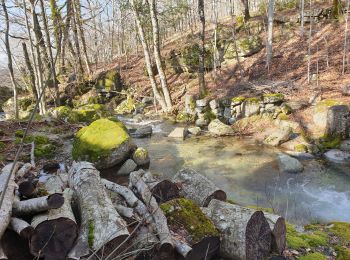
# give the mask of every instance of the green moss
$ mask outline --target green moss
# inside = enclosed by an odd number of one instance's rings
[[[115,110],[116,113],[119,114],[129,114],[133,112],[135,110],[136,104],[135,100],[129,95],[128,94],[127,99],[126,99],[119,104]]]
[[[148,157],[149,156],[148,153],[147,149],[140,147],[136,149],[133,156],[137,158],[142,160],[146,160]]]
[[[238,97],[234,97],[230,100],[234,103],[242,103],[246,98],[242,96],[236,96]]]
[[[255,103],[253,104],[258,103],[262,100],[260,98],[256,97],[250,97],[252,98],[247,98],[246,97],[245,102],[250,103]]]
[[[346,103],[339,101],[330,99],[326,99],[326,100],[321,101],[316,104],[315,109],[316,112],[323,112],[325,111],[330,107],[338,105],[342,105]]]
[[[340,147],[342,140],[343,139],[339,136],[335,136],[325,135],[321,137],[319,141],[319,147],[321,151],[323,151],[327,149],[335,149]]]
[[[278,115],[278,119],[281,120],[289,120],[289,119],[288,115],[284,114],[285,113],[281,113]]]
[[[169,224],[175,228],[184,228],[190,233],[191,239],[192,244],[199,242],[202,238],[210,235],[213,236],[219,236],[218,232],[211,220],[206,217],[199,207],[190,200],[182,198],[178,199],[175,199],[168,202],[162,204],[161,207],[167,218]]]
[[[308,147],[304,144],[297,144],[294,146],[294,150],[297,152],[308,152]]]
[[[316,253],[311,253],[304,256],[302,256],[298,259],[303,260],[326,260],[328,259],[327,256],[324,255],[318,252],[314,252]]]
[[[93,220],[89,220],[88,229],[88,241],[89,247],[93,247],[94,237],[94,224]]]
[[[57,118],[61,120],[66,121],[70,123],[75,123],[79,122],[79,116],[77,112],[72,110],[70,107],[66,106],[62,106],[55,108],[52,113]]]
[[[333,222],[329,224],[333,225],[329,228],[329,230],[330,232],[335,235],[339,238],[341,239],[342,243],[346,245],[350,245],[350,223],[346,222]]]
[[[104,105],[100,104],[88,104],[73,110],[72,112],[74,115],[74,117],[77,117],[79,122],[86,122],[90,123],[101,118],[104,118],[110,116],[109,112]]]
[[[130,138],[123,123],[116,120],[113,121],[108,119],[100,119],[95,121],[88,126],[83,128],[77,132],[73,142],[73,146],[72,155],[74,160],[86,160],[93,163],[97,161],[101,158],[109,156],[112,150],[119,146],[125,142]]]
[[[52,144],[42,144],[40,145],[35,146],[34,153],[35,157],[40,158],[52,158],[57,147]]]
[[[204,117],[204,119],[210,122],[211,121],[217,118],[215,114],[209,109],[205,112]]]
[[[0,141],[0,151],[4,150],[5,146],[6,147],[5,143]]]
[[[342,246],[336,246],[334,247],[337,254],[336,260],[337,259],[338,260],[349,260],[350,258],[350,249]]]
[[[272,98],[276,98],[282,100],[285,98],[283,94],[279,93],[266,93],[268,94],[263,94],[263,97]]]
[[[16,130],[15,133],[15,137],[20,137],[21,139],[24,135],[24,132],[26,132],[22,129],[18,129],[20,130]]]
[[[176,121],[180,123],[193,123],[195,120],[195,115],[192,115],[185,112],[180,112],[176,117]]]
[[[199,57],[201,50],[201,49],[198,43],[194,43],[196,44],[190,44],[185,47],[181,52],[181,60],[182,62],[185,66],[188,72],[192,73],[198,71]],[[213,67],[213,58],[212,49],[206,47],[205,50],[205,57],[204,62],[206,70],[207,69],[212,69]]]

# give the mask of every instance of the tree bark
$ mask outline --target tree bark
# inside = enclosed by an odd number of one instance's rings
[[[140,39],[143,49],[144,52],[145,62],[148,74],[152,89],[153,93],[155,97],[159,103],[163,111],[167,111],[167,107],[165,99],[163,95],[159,92],[155,78],[152,68],[152,63],[151,61],[149,48],[146,39],[144,30],[141,21],[138,4],[137,0],[131,0],[132,8],[133,6],[133,11],[135,15],[136,23]]]
[[[226,193],[220,189],[215,186],[216,185],[204,176],[191,169],[183,169],[174,176],[173,181],[179,185],[180,189],[180,195],[181,195],[189,199],[194,201],[198,205],[204,207],[208,206],[209,202],[213,199],[217,199],[219,200],[226,201]]]
[[[200,50],[199,61],[198,71],[199,87],[199,93],[201,98],[207,95],[207,92],[205,82],[205,68],[204,70],[205,64],[205,17],[204,4],[204,0],[198,0],[198,12],[201,24],[200,38],[201,40]]]
[[[61,53],[60,51],[61,56],[60,61],[61,59],[60,69],[60,73],[65,73],[66,69],[65,67],[66,65],[65,61],[66,51],[66,46],[69,42],[69,31],[71,22],[72,12],[72,5],[71,1],[67,1],[66,6],[66,17],[65,24],[63,30],[63,35],[61,47]]]
[[[150,13],[153,32],[153,43],[155,60],[159,74],[159,76],[162,88],[163,93],[168,111],[170,111],[172,107],[172,103],[171,98],[168,87],[166,76],[164,72],[160,50],[159,35],[159,28],[157,14],[156,1],[154,0],[148,0],[148,2],[150,6]]]
[[[73,188],[77,198],[81,219],[81,225],[80,234],[76,246],[69,256],[73,256],[76,249],[79,248],[83,249],[90,246],[93,250],[97,251],[104,247],[104,253],[111,252],[128,238],[129,234],[126,223],[120,216],[115,209],[111,200],[107,194],[99,176],[99,172],[91,163],[85,162],[72,163],[73,164],[69,172],[69,185]],[[87,239],[89,234],[90,240]]]
[[[34,233],[34,229],[30,224],[23,220],[18,218],[12,217],[11,220],[10,224],[10,228],[14,231],[21,237],[24,239],[29,241],[30,239]]]
[[[18,164],[16,164],[13,170],[13,172],[11,175],[12,164],[7,164],[2,170],[0,177],[0,193],[3,197],[1,198],[3,198],[0,209],[0,241],[6,229],[10,222],[12,213],[12,207],[15,195],[14,195],[16,184],[14,180],[14,178],[15,174],[18,169]],[[7,187],[6,184],[9,177],[9,181]]]
[[[267,50],[266,67],[268,68],[268,72],[270,70],[271,62],[273,54],[272,50],[273,46],[273,29],[274,11],[274,0],[269,0],[268,5],[268,26],[267,39],[266,52]]]
[[[8,61],[8,67],[10,75],[10,77],[13,89],[14,105],[15,117],[17,120],[19,115],[18,112],[18,102],[17,92],[17,88],[15,80],[13,67],[12,60],[12,56],[11,51],[9,38],[10,30],[10,23],[6,5],[4,0],[2,0],[2,8],[4,13],[5,19],[6,28],[5,29],[5,45]]]
[[[271,242],[271,251],[280,254],[282,254],[286,247],[286,224],[284,218],[273,214],[264,212],[264,214],[269,224],[271,231],[272,235]]]
[[[268,221],[266,219],[263,212],[241,207],[214,199],[209,204],[207,208],[202,208],[203,212],[210,218],[211,218],[214,224],[221,234],[221,238],[220,255],[228,259],[258,259],[262,260],[267,258],[269,256],[271,245],[271,232]]]
[[[141,171],[131,173],[129,178],[130,180],[130,184],[135,187],[138,193],[141,197],[143,201],[148,207],[152,215],[157,231],[160,241],[160,247],[161,245],[160,251],[165,252],[171,252],[174,246],[171,236],[170,231],[167,224],[167,220],[164,214],[160,208],[157,202],[146,184],[142,178],[143,170],[139,170]]]
[[[38,94],[35,85],[35,77],[34,70],[31,63],[28,52],[27,47],[25,42],[22,42],[22,47],[25,61],[27,69],[29,73],[30,80],[30,84],[31,90],[36,101],[37,99],[38,101]]]

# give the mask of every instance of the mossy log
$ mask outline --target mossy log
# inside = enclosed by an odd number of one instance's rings
[[[69,257],[73,259],[78,259],[83,256],[86,252],[89,253],[89,248],[95,251],[99,251],[103,246],[104,254],[107,255],[117,248],[127,240],[129,235],[127,224],[120,216],[117,212],[100,179],[99,172],[90,162],[78,162],[73,164],[69,172],[69,184],[73,189],[75,193],[79,207],[81,222],[79,237],[76,244],[69,254]]]
[[[13,165],[12,163],[7,165],[2,169],[2,171],[0,177],[0,194],[3,195],[3,199],[2,204],[0,210],[0,240],[3,235],[6,229],[10,223],[12,212],[12,208],[15,197],[15,190],[16,184],[14,180],[15,174],[18,170],[19,164],[14,165],[13,170],[13,174],[11,174],[11,170]],[[9,177],[9,181],[7,186],[6,187],[6,182]]]
[[[73,191],[68,188],[63,192],[64,204],[59,208],[50,210],[41,214],[34,216],[32,220],[31,225],[35,228],[35,232],[31,239],[30,248],[31,253],[35,256],[45,257],[45,259],[65,259],[69,251],[72,247],[77,236],[78,230],[77,225],[71,206]]]
[[[167,219],[162,211],[159,206],[155,198],[153,197],[151,192],[147,185],[142,178],[144,171],[139,169],[139,171],[131,173],[129,178],[131,186],[135,188],[145,204],[148,208],[149,212],[151,213],[160,242],[160,252],[171,252],[174,247],[173,241],[168,226]]]
[[[226,201],[226,193],[217,187],[214,183],[204,176],[191,169],[182,169],[174,176],[173,181],[180,186],[180,194],[186,198],[193,200],[197,204],[202,207],[206,207],[212,199],[217,199],[222,201]]]
[[[29,240],[31,240],[30,239],[34,233],[34,228],[27,222],[23,220],[18,218],[12,217],[11,220],[10,224],[10,228],[14,231],[21,237],[24,239]]]
[[[64,198],[62,194],[56,193],[50,195],[37,198],[30,199],[21,201],[15,201],[13,204],[13,215],[16,216],[21,216],[34,215],[41,212],[47,211],[51,209],[56,209],[61,207],[64,203]]]
[[[153,196],[155,197],[158,203],[163,203],[173,199],[178,198],[180,197],[179,190],[179,189],[175,183],[169,180],[159,180],[154,177],[149,171],[146,171],[142,177],[144,181],[147,185],[151,191]]]
[[[175,247],[178,253],[182,255],[186,259],[191,259],[195,260],[200,259],[210,259],[215,256],[219,249],[220,242],[218,230],[215,227],[213,223],[201,210],[195,203],[187,199],[181,198],[179,199],[175,199],[162,204],[161,207],[167,218],[171,230],[174,234],[175,242]]]
[[[211,219],[221,235],[220,255],[226,259],[238,259],[247,260],[252,259],[261,260],[266,259],[270,252],[271,246],[271,232],[268,221],[266,219],[262,211],[257,211],[214,199],[209,204],[207,208],[202,208],[202,211]]]
[[[264,213],[264,214],[269,224],[271,231],[271,236],[272,234],[271,241],[271,251],[280,254],[282,254],[286,247],[286,235],[287,231],[285,219],[283,217],[273,214],[265,212]]]

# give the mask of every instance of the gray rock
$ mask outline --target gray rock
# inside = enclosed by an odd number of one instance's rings
[[[350,152],[350,140],[345,140],[343,141],[342,141],[340,146],[340,150],[348,152]]]
[[[342,95],[345,96],[350,96],[350,86],[344,86],[342,89]]]
[[[197,136],[200,134],[201,130],[201,128],[199,127],[191,127],[190,129],[189,127],[187,131],[192,135]]]
[[[264,140],[264,143],[268,145],[277,146],[281,145],[281,144],[290,140],[292,133],[293,133],[291,128],[289,127],[284,127],[279,129],[274,133],[273,133]]]
[[[195,112],[198,113],[202,113],[205,109],[205,107],[198,107],[198,106],[195,108]]]
[[[297,111],[305,108],[309,105],[307,101],[306,101],[300,100],[302,101],[291,101],[286,103],[286,105],[288,105],[291,109],[293,111]]]
[[[350,163],[350,153],[346,152],[337,149],[334,149],[327,151],[324,155],[326,159],[332,162],[337,163],[346,163],[346,164]]]
[[[315,156],[309,153],[303,152],[290,151],[286,151],[285,153],[293,157],[294,157],[299,160],[310,160],[315,159]]]
[[[199,99],[201,100],[196,100],[196,106],[199,107],[203,107],[207,106],[208,102],[208,100],[206,99]]]
[[[216,100],[211,100],[209,103],[209,105],[212,110],[218,108],[219,106],[219,102]]]
[[[144,97],[141,101],[141,103],[148,105],[153,104],[154,100],[154,98],[152,97]]]
[[[286,154],[281,153],[278,155],[278,159],[279,169],[281,173],[292,173],[294,174],[302,172],[304,169],[303,165],[295,158],[292,157]]]
[[[280,103],[284,101],[284,95],[282,94],[265,94],[267,95],[263,95],[263,102],[266,104],[270,103],[271,104],[276,103]]]
[[[260,108],[260,104],[256,102],[246,102],[242,103],[244,104],[243,110],[244,114],[244,117],[249,117],[255,115],[257,115],[259,112]]]
[[[201,127],[207,126],[209,124],[208,120],[207,120],[203,118],[198,118],[195,123],[196,126]]]
[[[231,135],[234,134],[234,130],[229,126],[223,123],[218,119],[214,119],[216,120],[211,121],[209,125],[208,126],[208,130],[211,134],[219,136]]]
[[[138,166],[142,166],[146,165],[150,163],[149,153],[148,153],[147,149],[140,147],[136,149],[132,156],[132,157],[134,161]]]
[[[124,175],[128,175],[132,172],[137,168],[137,164],[131,159],[128,159],[128,160],[124,162],[124,163],[118,171],[117,174],[122,176]]]
[[[231,117],[228,121],[229,124],[232,125],[237,121],[237,118],[235,117]]]
[[[224,112],[224,118],[228,119],[232,117],[230,116],[232,116],[230,107],[225,107]]]
[[[328,136],[340,136],[344,139],[348,138],[349,136],[349,122],[350,114],[349,107],[345,105],[336,105],[338,106],[333,106],[329,108],[327,115],[327,121],[326,130],[325,134]]]
[[[168,137],[175,138],[179,138],[184,139],[186,135],[186,133],[185,128],[181,127],[178,127],[174,129],[168,136]]]
[[[152,126],[145,126],[138,128],[135,130],[130,132],[130,135],[135,138],[143,138],[148,137],[152,135]]]

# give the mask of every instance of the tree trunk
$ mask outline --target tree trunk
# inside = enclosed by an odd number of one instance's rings
[[[152,64],[150,56],[149,48],[147,43],[144,30],[142,26],[141,20],[139,12],[138,2],[135,0],[131,0],[131,2],[135,16],[138,31],[141,43],[144,51],[145,61],[146,66],[151,85],[153,93],[155,97],[161,106],[161,107],[163,111],[167,111],[167,107],[166,102],[164,97],[158,90],[157,85],[152,68]]]
[[[220,255],[225,258],[230,259],[252,259],[261,260],[265,259],[269,256],[271,245],[271,232],[268,221],[266,219],[263,212],[241,207],[214,199],[209,203],[208,207],[201,210],[214,222],[214,224],[221,234],[221,238]]]
[[[194,201],[198,205],[204,207],[208,206],[209,202],[213,199],[217,199],[219,200],[226,201],[226,193],[220,189],[215,186],[216,185],[204,176],[191,169],[183,169],[176,174],[173,179],[174,182],[179,185],[180,189],[180,194],[185,197],[189,199]]]
[[[166,76],[164,72],[160,50],[159,35],[159,29],[156,4],[155,0],[148,0],[150,6],[150,10],[151,20],[153,32],[153,40],[154,52],[155,60],[159,74],[159,76],[162,88],[163,93],[168,111],[170,111],[172,106],[171,96],[170,95],[167,82]]]
[[[268,70],[268,73],[270,70],[271,62],[273,54],[272,50],[273,46],[273,29],[274,11],[274,0],[269,0],[268,5],[268,23],[267,42],[266,47],[267,55],[266,62],[266,66]]]
[[[0,241],[7,227],[10,223],[12,212],[12,207],[15,195],[14,195],[16,184],[14,180],[15,174],[18,169],[19,165],[17,164],[15,165],[13,169],[13,173],[11,175],[12,164],[7,164],[2,170],[0,177],[0,191],[1,197],[0,206]],[[3,3],[4,5],[4,0]]]
[[[50,2],[51,16],[54,28],[55,47],[57,52],[56,53],[56,59],[57,57],[60,58],[61,56],[61,48],[62,34],[63,22],[62,17],[57,5],[56,0],[50,0]]]
[[[205,17],[204,4],[204,0],[198,0],[198,12],[201,24],[200,38],[201,38],[200,52],[199,59],[198,71],[199,87],[199,93],[201,98],[202,98],[207,95],[207,92],[205,82],[205,68],[204,70],[205,64]]]
[[[141,171],[131,173],[129,178],[130,180],[130,184],[135,187],[138,193],[141,197],[143,201],[148,207],[152,215],[157,231],[160,241],[160,247],[161,245],[160,251],[165,252],[171,252],[174,247],[170,232],[167,224],[167,220],[165,216],[159,206],[148,187],[142,178],[143,170],[139,170]]]
[[[10,228],[14,231],[21,237],[24,239],[29,241],[34,233],[34,229],[30,224],[23,220],[18,218],[12,217],[11,220],[10,224]]]
[[[46,259],[60,259],[64,260],[73,245],[78,233],[78,229],[71,206],[73,191],[70,189],[66,189],[63,194],[64,200],[64,204],[59,208],[50,210],[46,212],[33,217],[31,224],[35,229],[35,234],[31,237],[30,250],[33,255],[39,257],[43,257]]]
[[[250,19],[249,4],[249,0],[241,0],[241,1],[244,6],[244,19],[246,22],[249,18]]]
[[[76,54],[74,58],[76,59],[78,65],[79,71],[79,73],[78,78],[81,79],[83,78],[84,72],[83,66],[82,64],[80,46],[78,32],[78,24],[75,11],[74,4],[73,0],[71,4],[72,6],[73,19],[71,20],[72,24],[73,37],[75,48],[75,50]]]
[[[264,212],[264,214],[269,224],[271,231],[272,235],[271,242],[271,251],[277,253],[281,255],[285,249],[286,247],[286,224],[284,218],[273,214]]]
[[[65,57],[66,55],[66,45],[68,44],[69,40],[69,31],[71,22],[72,12],[72,5],[71,1],[67,1],[66,6],[66,17],[65,24],[63,30],[63,35],[61,47],[61,59],[60,57],[61,62],[60,69],[60,73],[65,73],[66,69]]]
[[[31,63],[28,52],[27,47],[25,42],[22,42],[22,47],[25,61],[27,69],[29,73],[30,80],[30,84],[31,90],[36,101],[37,99],[38,101],[38,94],[35,85],[35,77],[34,70]]]
[[[4,0],[2,0],[2,8],[4,13],[5,19],[6,28],[5,31],[5,44],[8,61],[8,67],[10,75],[12,85],[13,89],[14,104],[15,118],[18,119],[18,105],[17,98],[18,100],[17,93],[17,87],[15,81],[14,72],[12,62],[12,56],[11,51],[9,38],[10,28],[10,23],[6,5]]]
[[[82,249],[91,247],[93,250],[97,251],[104,247],[105,256],[114,251],[114,249],[126,241],[129,235],[126,222],[121,218],[115,209],[111,200],[107,194],[105,189],[100,179],[99,172],[91,163],[85,162],[72,163],[73,164],[69,172],[69,185],[73,188],[77,198],[81,219],[81,227],[79,237],[76,246],[73,250],[70,255],[73,255],[77,248]]]

